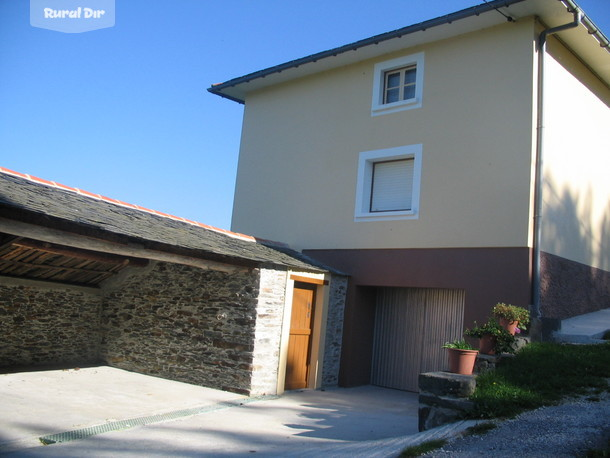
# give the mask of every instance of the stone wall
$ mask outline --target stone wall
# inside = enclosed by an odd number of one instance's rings
[[[259,287],[259,271],[255,270],[226,273],[167,263],[158,263],[144,276],[136,276],[125,280],[120,289],[114,291],[105,298],[102,317],[103,339],[101,354],[108,364],[128,370],[245,394],[250,393],[255,321],[257,312]]]
[[[323,364],[322,387],[330,387],[338,385],[339,372],[341,355],[343,323],[348,278],[346,277],[333,275],[331,280],[327,322],[325,341],[325,348]]]
[[[127,269],[99,290],[0,277],[0,367],[47,365],[64,365],[75,366],[101,362],[127,370],[250,395],[276,394],[288,272],[271,268],[250,269],[239,268],[233,273],[220,272],[164,262],[154,262],[145,268]],[[333,275],[330,285],[322,379],[322,386],[337,386],[338,379],[347,278]]]
[[[260,269],[260,292],[256,312],[256,326],[252,367],[252,376],[251,395],[277,394],[277,386],[279,358],[287,278],[287,272],[267,269]]]
[[[3,278],[0,284],[0,367],[48,365],[82,365],[98,362],[101,335],[99,331],[101,303],[101,297],[81,289],[58,285],[41,286],[37,283]]]

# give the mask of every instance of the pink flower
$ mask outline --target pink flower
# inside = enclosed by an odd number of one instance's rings
[[[521,330],[517,327],[516,326],[515,331],[516,334],[521,333]]]

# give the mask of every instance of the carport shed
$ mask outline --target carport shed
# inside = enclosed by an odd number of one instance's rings
[[[250,395],[281,393],[292,363],[289,356],[292,300],[295,286],[314,290],[315,300],[306,365],[306,388],[337,385],[346,284],[346,277],[282,245],[237,234],[0,168],[0,368],[6,372],[26,366],[60,365],[69,366],[100,363],[137,372]]]

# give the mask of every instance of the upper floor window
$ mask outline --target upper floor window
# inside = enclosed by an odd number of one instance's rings
[[[384,97],[384,104],[397,102],[403,100],[415,99],[416,77],[417,68],[413,65],[408,67],[402,68],[385,72]]]
[[[421,107],[422,103],[424,59],[424,53],[418,53],[412,55],[390,60],[376,64],[374,68],[374,74],[372,108],[372,116]]]

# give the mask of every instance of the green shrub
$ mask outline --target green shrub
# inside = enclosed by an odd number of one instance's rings
[[[509,304],[501,303],[497,303],[494,307],[492,311],[493,316],[497,318],[503,318],[511,322],[517,321],[520,323],[518,325],[520,329],[525,330],[530,321],[530,314],[527,309]]]
[[[497,354],[504,353],[514,353],[513,346],[516,338],[498,324],[498,323],[495,319],[491,318],[485,324],[479,325],[475,322],[475,326],[471,329],[466,329],[464,333],[467,336],[479,339],[486,335],[492,336],[495,340],[494,350]]]
[[[474,348],[467,342],[463,339],[457,339],[451,342],[447,342],[441,347],[444,348],[456,349],[469,350],[474,350]]]

